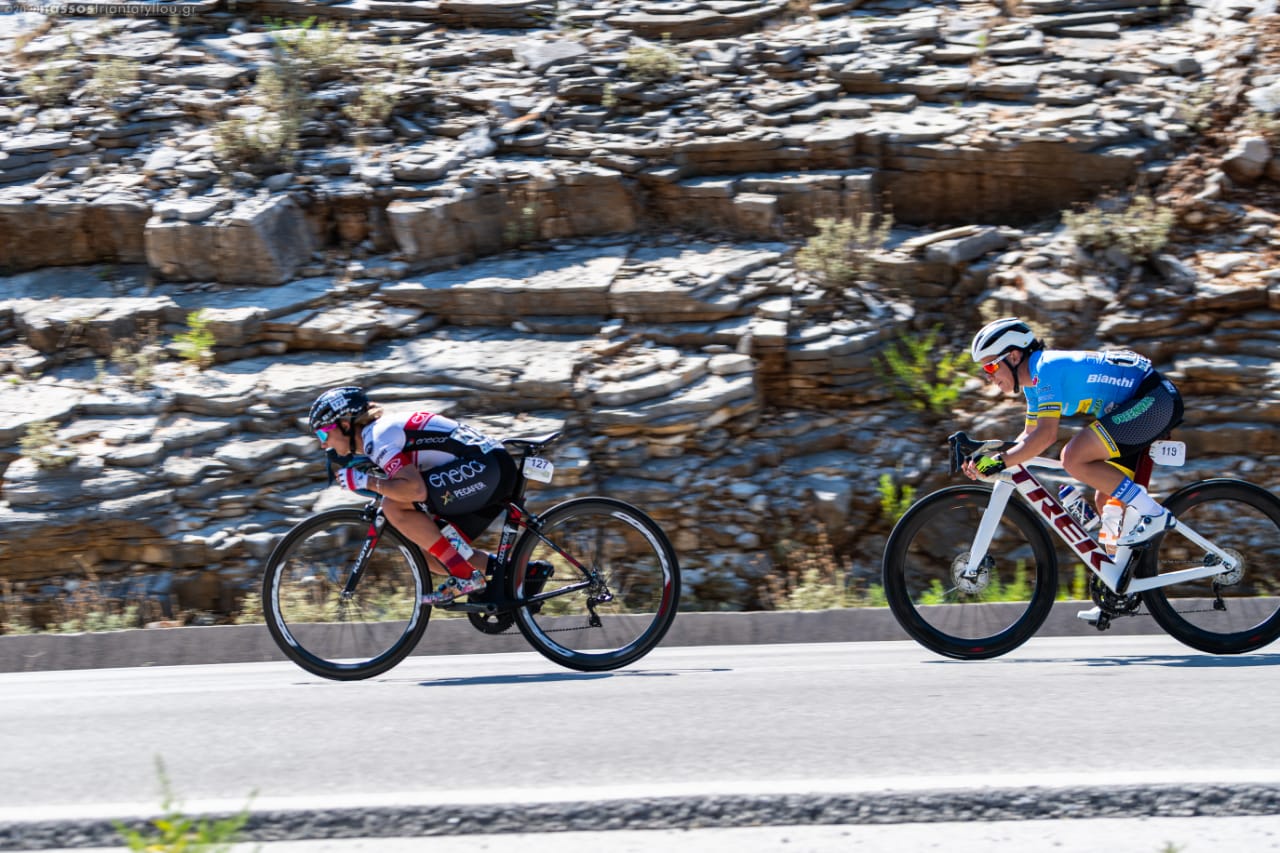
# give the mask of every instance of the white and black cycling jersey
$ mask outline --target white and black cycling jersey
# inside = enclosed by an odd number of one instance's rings
[[[403,415],[389,414],[382,416],[365,427],[363,438],[365,452],[389,478],[405,467],[411,466],[421,471],[437,468],[456,459],[480,457],[502,447],[500,442],[485,435],[472,427],[445,416],[428,412],[415,412]]]

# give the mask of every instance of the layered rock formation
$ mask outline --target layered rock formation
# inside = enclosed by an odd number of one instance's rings
[[[944,483],[943,436],[958,426],[1004,435],[1016,430],[1018,406],[989,398],[976,378],[952,415],[921,414],[897,397],[882,355],[902,335],[940,330],[937,352],[961,347],[985,316],[1016,311],[1039,323],[1057,346],[1129,345],[1153,356],[1192,401],[1184,437],[1198,461],[1164,477],[1164,486],[1224,470],[1280,487],[1280,290],[1275,207],[1280,67],[1268,3],[1036,2],[923,6],[886,2],[353,2],[326,4],[178,0],[129,19],[18,14],[0,32],[0,51],[15,58],[0,82],[0,364],[10,381],[0,388],[0,578],[40,598],[94,577],[222,619],[253,583],[274,540],[298,518],[337,499],[299,419],[321,388],[358,381],[386,403],[418,402],[506,433],[565,429],[556,482],[533,505],[594,491],[647,507],[670,531],[688,571],[687,607],[771,607],[784,569],[829,542],[858,584],[874,576],[891,520],[881,506],[880,475],[923,490]],[[1177,215],[1173,242],[1146,264],[1118,252],[1086,254],[1055,218],[1066,208],[1139,185]],[[870,212],[891,213],[895,226],[862,286],[834,291],[795,269],[794,252],[820,220]],[[205,366],[179,356],[194,311],[215,341]],[[262,153],[285,119],[263,105],[300,104],[294,148]],[[131,57],[136,80],[107,96],[106,62]],[[295,68],[301,101],[264,101],[283,69]],[[382,93],[391,113],[371,124],[349,108]],[[260,134],[238,154],[227,147],[231,127]],[[340,26],[270,26],[318,15]],[[307,40],[324,43],[332,62],[306,54]]]

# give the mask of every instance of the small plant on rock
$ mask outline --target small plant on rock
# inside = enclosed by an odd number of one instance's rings
[[[888,213],[879,215],[861,211],[846,219],[821,218],[816,221],[817,232],[796,254],[796,266],[811,276],[825,290],[841,290],[867,275],[871,265],[871,254],[885,244],[892,227],[892,218]]]
[[[940,327],[936,327],[925,336],[902,335],[897,342],[886,347],[883,358],[895,383],[895,393],[913,409],[935,415],[948,414],[970,377],[966,364],[966,356],[962,353],[952,352],[936,353],[935,349]]]
[[[198,819],[187,816],[175,801],[173,790],[162,760],[157,755],[156,764],[162,791],[162,815],[150,821],[148,825],[140,828],[117,821],[113,824],[129,850],[139,853],[228,853],[239,840],[250,815],[248,805],[236,815],[220,819]]]
[[[915,499],[916,489],[909,484],[897,485],[892,475],[886,472],[880,475],[878,488],[882,513],[891,522],[896,523],[910,507]]]
[[[314,16],[299,23],[291,24],[280,22],[271,22],[278,63],[288,63],[305,76],[328,79],[335,79],[358,74],[359,49],[350,41],[348,27],[327,21],[318,23]]]
[[[1246,127],[1253,133],[1264,138],[1274,151],[1280,147],[1280,112],[1266,112],[1259,110],[1251,110],[1246,119]]]
[[[409,74],[409,66],[403,50],[396,44],[392,49],[392,59],[390,71],[383,73],[384,79],[370,79],[361,84],[360,91],[356,101],[344,108],[344,114],[359,127],[381,127],[389,120],[400,99],[400,92]]]
[[[74,455],[63,448],[56,435],[58,425],[52,421],[44,420],[29,423],[23,436],[18,440],[22,456],[31,459],[39,468],[49,470],[67,466],[73,461]]]
[[[65,49],[57,59],[45,62],[42,66],[23,77],[19,84],[19,90],[25,96],[43,107],[50,107],[65,104],[69,95],[76,85],[75,70],[80,57],[79,49],[72,46]]]
[[[214,363],[213,347],[216,343],[216,336],[209,328],[209,322],[202,309],[187,314],[188,329],[174,337],[174,345],[180,357],[185,361],[202,369]]]
[[[1102,252],[1114,248],[1133,264],[1150,259],[1160,252],[1168,242],[1176,217],[1174,210],[1158,205],[1150,196],[1138,195],[1127,201],[1112,199],[1082,210],[1064,213],[1062,219],[1078,245],[1087,251]]]
[[[633,80],[651,83],[660,83],[672,79],[680,72],[682,61],[678,55],[665,47],[654,45],[645,45],[630,48],[624,56],[624,63],[629,77]]]
[[[94,73],[87,86],[87,93],[93,102],[101,106],[109,108],[116,104],[134,89],[139,75],[139,66],[137,62],[123,57],[117,57],[98,63],[95,67]]]

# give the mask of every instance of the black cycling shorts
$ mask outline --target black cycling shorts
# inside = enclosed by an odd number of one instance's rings
[[[1134,396],[1095,422],[1088,427],[1109,447],[1110,455],[1109,461],[1131,471],[1136,470],[1137,462],[1152,442],[1160,438],[1183,421],[1183,405],[1181,396],[1172,382],[1154,371],[1138,388]]]
[[[515,483],[516,467],[509,453],[500,448],[478,456],[455,459],[443,465],[421,472],[427,487],[427,500],[417,504],[419,508],[450,520],[469,539],[479,535],[500,513],[505,502],[510,496]]]

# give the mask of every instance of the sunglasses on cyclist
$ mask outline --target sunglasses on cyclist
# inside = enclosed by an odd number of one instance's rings
[[[989,376],[994,375],[998,370],[1000,364],[1012,354],[1013,350],[1010,350],[989,363],[982,364],[982,370]]]
[[[330,424],[319,428],[315,430],[315,434],[322,444],[327,441],[330,433],[339,426],[335,423]]]

